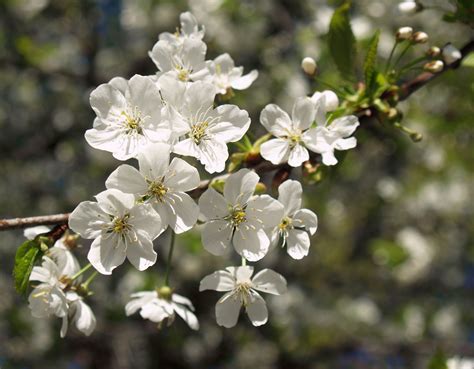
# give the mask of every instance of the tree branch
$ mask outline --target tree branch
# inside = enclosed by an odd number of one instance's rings
[[[474,38],[466,44],[461,48],[461,58],[455,62],[449,65],[445,65],[445,66],[441,72],[434,74],[429,72],[425,72],[410,80],[404,83],[400,87],[400,100],[405,100],[411,95],[419,89],[436,78],[440,76],[447,71],[450,70],[459,68],[462,62],[470,53],[474,51]]]
[[[457,69],[467,55],[474,51],[474,40],[470,40],[461,50],[461,59],[447,66],[439,73],[435,74],[427,72],[422,73],[416,77],[404,83],[400,87],[400,100],[404,100],[422,87],[441,75],[448,70]],[[21,228],[25,228],[40,225],[48,225],[67,224],[70,213],[52,215],[10,219],[0,219],[0,231]],[[287,164],[274,165],[266,161],[258,154],[247,159],[245,167],[253,169],[257,174],[261,174],[272,171],[285,168]],[[208,188],[211,180],[203,180],[197,188],[189,192],[190,196],[196,199]],[[310,153],[310,161],[318,162],[320,158],[319,154]],[[364,110],[358,114],[361,119],[368,116]],[[230,174],[226,174],[213,179],[224,179]]]
[[[64,214],[60,214],[41,216],[30,217],[24,218],[2,219],[0,221],[0,231],[12,229],[23,228],[31,227],[41,225],[52,225],[63,224],[67,223],[69,216],[69,212]]]

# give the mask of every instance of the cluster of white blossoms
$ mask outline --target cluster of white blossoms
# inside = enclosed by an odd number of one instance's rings
[[[249,114],[235,105],[215,103],[230,100],[234,91],[248,88],[259,75],[255,70],[245,75],[228,54],[223,54],[212,60],[206,60],[206,45],[203,41],[204,29],[188,11],[180,15],[181,27],[176,33],[162,33],[149,54],[159,71],[153,76],[134,75],[129,81],[119,76],[91,92],[90,103],[96,115],[92,128],[85,133],[86,141],[94,148],[110,152],[118,160],[136,160],[138,165],[122,164],[105,180],[106,190],[96,195],[95,200],[80,203],[69,217],[69,228],[83,238],[93,240],[88,253],[88,261],[100,274],[109,275],[127,259],[140,272],[156,264],[157,255],[152,242],[166,231],[171,237],[169,261],[172,255],[174,235],[189,231],[201,220],[202,242],[204,249],[215,255],[223,255],[234,249],[242,261],[242,266],[229,267],[205,277],[201,282],[200,290],[212,289],[227,292],[216,304],[217,323],[225,327],[235,326],[242,305],[255,326],[265,324],[268,314],[265,302],[257,291],[278,295],[286,290],[286,280],[279,274],[266,268],[251,278],[254,268],[245,263],[259,261],[276,246],[285,247],[292,259],[301,259],[309,253],[310,238],[317,230],[317,217],[311,210],[301,209],[302,187],[298,181],[288,180],[278,187],[278,200],[266,194],[256,196],[255,191],[260,178],[254,171],[246,168],[220,178],[226,181],[221,193],[206,182],[201,185],[199,171],[182,157],[194,157],[209,174],[224,171],[229,154],[227,144],[241,140],[250,127]],[[351,136],[359,124],[355,116],[340,117],[336,113],[339,103],[336,95],[329,90],[296,100],[291,116],[274,104],[266,105],[260,116],[261,124],[275,137],[261,144],[261,156],[274,164],[287,163],[294,168],[310,159],[310,151],[321,155],[323,164],[332,165],[338,163],[333,150],[346,150],[356,146],[356,139]],[[31,278],[40,282],[29,298],[35,316],[55,315],[67,322],[71,317],[81,331],[89,335],[95,325],[94,316],[78,292],[79,265],[67,271],[58,264],[52,248],[45,257],[42,267],[36,267]],[[178,314],[193,330],[200,327],[190,300],[175,293],[168,283],[169,264],[164,284],[154,290],[135,293],[125,309],[127,316],[139,311],[141,316],[160,325],[166,320],[170,324]],[[197,203],[188,192],[200,193],[207,187]]]
[[[66,236],[56,241],[53,247],[49,248],[42,260],[41,266],[34,266],[29,279],[33,282],[39,282],[32,287],[34,287],[28,298],[30,308],[33,316],[37,318],[46,318],[51,316],[55,316],[62,319],[62,326],[60,332],[61,337],[65,337],[70,322],[75,324],[76,328],[86,335],[90,335],[95,328],[96,324],[95,316],[89,306],[83,301],[87,294],[81,285],[80,270],[79,262],[69,249]],[[25,229],[25,237],[32,239],[39,234],[50,231],[47,227],[39,227]]]

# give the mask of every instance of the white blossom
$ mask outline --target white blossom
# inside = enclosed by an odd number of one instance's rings
[[[123,263],[126,257],[140,271],[145,270],[156,262],[157,255],[153,248],[153,241],[163,230],[161,219],[150,204],[136,204],[134,195],[124,193],[115,189],[109,189],[96,195],[97,202],[86,201],[79,204],[71,214],[69,220],[69,227],[84,238],[89,239],[94,239],[88,254],[88,259],[91,263],[100,273],[110,275],[115,268]]]
[[[167,73],[171,75],[178,80],[185,82],[201,80],[209,74],[208,65],[205,60],[206,48],[206,44],[199,39],[195,38],[185,38],[180,46],[163,39],[157,42],[149,53],[150,57],[162,74]]]
[[[304,142],[307,148],[312,151],[321,154],[323,164],[328,166],[337,164],[338,161],[334,155],[334,150],[347,150],[356,147],[357,141],[355,137],[350,137],[355,131],[359,124],[357,117],[353,115],[339,117],[330,122],[326,117],[328,109],[326,106],[326,95],[322,94],[316,101],[317,111],[315,118],[316,122],[316,127],[312,128],[305,132],[305,137]]]
[[[205,28],[203,25],[199,30],[199,26],[197,21],[193,14],[189,12],[185,12],[180,14],[180,23],[181,27],[174,33],[164,32],[159,35],[159,40],[163,40],[177,46],[181,46],[186,39],[193,39],[202,40],[204,36],[205,32]]]
[[[40,282],[40,284],[35,286],[29,296],[28,300],[32,315],[37,318],[45,318],[53,315],[62,318],[61,337],[64,337],[67,331],[68,307],[66,296],[63,290],[65,284],[61,280],[61,274],[58,267],[53,260],[46,256],[43,256],[42,265],[33,267],[29,280]]]
[[[465,357],[455,356],[453,357],[448,359],[446,363],[447,367],[447,369],[473,369],[474,367],[474,358],[470,357]]]
[[[94,122],[93,128],[86,131],[85,138],[92,147],[111,152],[117,160],[126,160],[136,156],[141,148],[152,142],[167,142],[170,137],[169,123],[162,114],[162,104],[159,90],[151,78],[137,75],[125,83],[122,79],[115,79],[108,83],[100,85],[91,93],[90,103],[97,116]]]
[[[225,104],[214,108],[214,99],[216,92],[212,84],[200,81],[186,85],[167,76],[163,76],[160,80],[163,95],[168,107],[174,136],[182,137],[180,141],[174,144],[173,151],[178,154],[195,157],[203,164],[209,173],[220,172],[224,170],[228,154],[227,143],[240,140],[249,128],[250,120],[247,112],[234,105]]]
[[[29,297],[29,305],[33,316],[39,318],[44,318],[53,315],[62,318],[62,325],[60,333],[61,337],[65,337],[69,324],[69,320],[76,325],[77,329],[86,335],[90,335],[95,328],[96,322],[95,316],[89,306],[83,301],[83,297],[72,290],[73,283],[71,279],[73,275],[64,270],[52,259],[47,256],[43,256],[43,261],[41,266],[34,267],[30,276],[30,281],[37,281],[42,283],[35,286]]]
[[[144,291],[132,294],[131,297],[131,301],[127,303],[125,307],[126,315],[129,316],[140,310],[140,315],[144,318],[156,323],[160,323],[167,319],[170,323],[174,320],[175,314],[181,317],[188,325],[192,330],[199,330],[199,323],[194,313],[194,307],[191,301],[185,297],[171,292],[161,295],[160,294],[160,288],[156,291]]]
[[[252,70],[249,74],[243,75],[243,67],[235,67],[234,61],[229,54],[226,53],[219,56],[209,65],[210,75],[209,80],[216,88],[218,93],[225,94],[229,89],[242,90],[247,89],[255,81],[258,76],[258,70]]]
[[[218,324],[227,328],[233,327],[237,322],[242,305],[244,307],[249,318],[254,326],[259,326],[265,324],[268,319],[268,314],[266,303],[257,291],[263,292],[276,295],[280,295],[286,292],[286,281],[283,276],[269,269],[265,269],[259,272],[252,278],[253,271],[253,267],[249,266],[242,266],[238,267],[228,267],[224,270],[217,271],[203,278],[200,284],[199,291],[210,290],[214,290],[227,293],[216,303],[216,319]]]
[[[223,196],[210,186],[199,199],[200,210],[207,220],[202,231],[202,242],[205,249],[215,255],[222,255],[233,245],[238,254],[250,261],[257,261],[264,257],[268,251],[270,244],[270,240],[266,232],[276,226],[282,217],[283,207],[279,202],[267,195],[253,196],[255,188],[259,180],[259,176],[254,172],[247,169],[242,169],[226,178]]]
[[[316,214],[310,210],[306,209],[301,209],[302,195],[302,187],[299,181],[291,180],[287,180],[280,185],[278,189],[279,195],[278,200],[284,207],[284,213],[279,224],[272,232],[272,241],[273,245],[277,244],[280,238],[283,240],[282,247],[287,246],[287,251],[290,256],[295,259],[300,259],[308,255],[310,244],[310,236],[316,232],[318,224],[318,220]]]
[[[262,157],[276,165],[287,162],[290,166],[297,167],[309,159],[309,154],[307,149],[307,145],[311,139],[306,133],[315,119],[316,109],[311,99],[305,97],[297,99],[293,107],[291,119],[288,114],[275,104],[270,104],[265,107],[261,113],[260,118],[261,124],[273,135],[277,137],[262,144],[260,149]]]
[[[109,177],[106,181],[107,188],[114,188],[126,193],[134,194],[139,200],[151,205],[160,216],[162,225],[165,229],[168,225],[177,233],[182,233],[193,227],[197,220],[199,213],[199,208],[192,198],[184,192],[195,189],[200,183],[198,170],[179,158],[175,158],[170,162],[170,145],[157,143],[145,148],[138,156],[139,170],[127,164],[119,166]]]

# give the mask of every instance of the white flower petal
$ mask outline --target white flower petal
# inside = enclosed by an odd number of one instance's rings
[[[147,146],[141,151],[138,157],[140,172],[144,177],[150,180],[155,180],[161,178],[166,172],[169,166],[169,162],[171,147],[164,143],[156,143]]]
[[[99,237],[94,240],[87,256],[89,261],[100,274],[110,275],[115,268],[123,263],[126,257],[127,246],[121,237],[118,237],[114,234],[107,238]]]
[[[191,301],[187,298],[183,296],[173,293],[171,297],[171,300],[175,303],[187,306],[191,311],[194,311],[194,307]]]
[[[134,267],[140,271],[145,270],[156,263],[157,255],[153,248],[153,244],[149,237],[149,235],[142,230],[137,231],[135,236],[136,238],[132,244],[128,245],[126,252],[127,257]]]
[[[228,215],[229,211],[225,198],[219,193],[210,186],[201,196],[199,199],[199,206],[200,210],[205,217],[210,220],[213,219],[223,218]]]
[[[268,228],[276,226],[280,223],[284,213],[284,206],[278,201],[274,199],[268,195],[261,195],[253,198],[249,201],[246,210],[247,215],[247,219],[252,222],[253,225]]]
[[[129,213],[130,215],[130,219],[129,223],[134,227],[134,230],[138,230],[146,232],[150,239],[153,240],[161,234],[164,230],[166,226],[163,222],[160,216],[154,209],[150,204],[138,204],[131,209]]]
[[[198,147],[200,152],[199,159],[201,163],[205,166],[205,169],[208,173],[221,172],[225,169],[225,163],[228,158],[228,150],[227,145],[223,142],[215,140],[205,140],[200,143]]]
[[[333,151],[327,151],[322,153],[322,161],[324,165],[331,166],[337,164],[338,162],[337,158],[335,156]]]
[[[236,281],[236,277],[233,273],[224,270],[220,270],[208,275],[201,280],[199,288],[199,291],[210,290],[214,290],[222,292],[230,291],[234,289]]]
[[[191,156],[196,158],[199,160],[201,155],[201,151],[196,143],[192,139],[188,138],[176,143],[173,147],[173,152],[179,155]]]
[[[292,215],[301,208],[302,198],[302,187],[300,182],[295,180],[287,180],[280,185],[278,189],[279,196],[278,200],[284,207],[284,213],[287,215]]]
[[[300,227],[302,226],[312,235],[316,232],[318,225],[318,219],[315,213],[310,210],[306,209],[303,209],[296,211],[293,216],[293,222],[296,227]]]
[[[292,229],[288,231],[288,236],[286,240],[287,246],[287,251],[290,256],[294,259],[299,260],[308,255],[309,251],[310,243],[309,235],[305,230]]]
[[[230,328],[236,325],[238,319],[241,306],[241,301],[234,296],[232,292],[226,294],[217,302],[215,310],[216,310],[216,320],[218,325]]]
[[[231,243],[232,232],[232,228],[228,222],[223,220],[212,220],[205,224],[201,234],[202,243],[205,249],[209,252],[214,255],[223,255],[229,250]]]
[[[77,300],[74,304],[74,311],[73,320],[78,330],[88,336],[93,332],[96,326],[96,319],[94,314],[89,306],[81,300]]]
[[[258,71],[256,70],[252,70],[251,72],[231,82],[231,87],[237,90],[243,90],[248,88],[258,77]]]
[[[88,239],[97,238],[101,234],[104,224],[107,224],[110,220],[109,216],[106,214],[96,202],[84,201],[79,204],[69,216],[69,228],[80,235],[82,237]]]
[[[341,139],[337,140],[334,145],[334,147],[338,150],[348,150],[356,147],[357,145],[357,141],[355,137],[349,137],[351,138]]]
[[[287,283],[285,279],[281,274],[277,273],[272,270],[268,269],[264,269],[257,273],[252,280],[253,288],[259,291],[267,293],[276,295],[280,295],[286,292],[287,287]]]
[[[313,103],[310,98],[306,97],[299,97],[296,101],[293,107],[292,113],[293,127],[302,130],[308,129],[313,122],[315,118],[316,111]]]
[[[143,195],[147,191],[148,187],[145,180],[139,171],[135,168],[127,164],[123,164],[118,167],[115,171],[110,174],[105,183],[108,189],[117,189],[121,191],[126,193],[130,193],[139,195]]]
[[[194,330],[198,330],[199,328],[199,323],[197,317],[191,311],[184,307],[180,305],[176,304],[172,304],[173,306],[174,311],[187,323],[190,328]]]
[[[234,142],[240,140],[247,131],[251,121],[247,112],[247,111],[238,108],[237,106],[227,104],[218,106],[215,110],[215,117],[216,115],[220,122],[208,130],[215,136],[215,139],[225,142]]]
[[[353,115],[348,116],[344,116],[336,119],[327,127],[330,131],[334,131],[338,133],[342,137],[347,137],[353,134],[359,125],[359,122],[357,117]]]
[[[154,291],[145,291],[137,293],[131,295],[132,299],[126,304],[125,309],[126,316],[129,316],[135,313],[145,305],[152,301],[153,299],[157,298],[157,293]]]
[[[199,214],[199,207],[191,197],[187,194],[182,192],[178,192],[166,196],[166,203],[164,203],[164,208],[167,213],[167,217],[168,225],[173,229],[175,233],[179,234],[187,231],[193,227],[197,221]]]
[[[121,92],[112,85],[108,83],[99,85],[96,89],[91,92],[90,99],[90,104],[92,108],[99,118],[106,119],[108,115],[110,110],[112,106],[121,107],[126,107],[126,102],[124,96]]]
[[[261,113],[260,117],[260,121],[262,125],[266,128],[268,132],[278,137],[288,135],[288,129],[291,129],[292,123],[289,115],[278,106],[274,104],[270,104],[265,107]]]
[[[40,225],[41,226],[30,227],[25,229],[23,233],[24,237],[30,240],[32,240],[37,236],[48,232],[52,229],[51,228],[46,226]]]
[[[135,198],[133,194],[127,194],[122,192],[116,189],[109,189],[104,191],[103,191],[96,195],[97,203],[100,208],[107,214],[118,216],[122,216],[135,206]]]
[[[235,173],[230,175],[227,179],[224,186],[224,197],[228,203],[234,205],[238,204],[242,205],[246,204],[249,199],[253,194],[257,185],[259,180],[259,176],[254,172],[248,169],[241,169]]]
[[[272,139],[263,143],[260,148],[260,152],[263,158],[271,162],[272,164],[277,165],[282,163],[287,162],[290,154],[290,146],[288,140],[278,138]]]
[[[251,283],[251,277],[253,273],[254,269],[252,266],[240,266],[236,267],[231,266],[227,267],[226,266],[226,271],[230,273],[236,281],[238,283]]]
[[[249,318],[254,326],[260,326],[266,323],[268,319],[268,312],[265,301],[263,299],[257,292],[251,291],[250,299],[246,308],[246,312]]]
[[[165,176],[164,182],[165,186],[172,188],[175,191],[180,191],[184,192],[192,190],[199,186],[200,181],[199,174],[198,170],[194,167],[189,164],[185,161],[179,158],[174,158],[171,162],[169,166],[168,170]]]
[[[288,159],[288,164],[293,167],[297,167],[301,166],[302,163],[308,160],[309,160],[309,154],[307,149],[301,145],[300,144],[296,144],[291,150]]]
[[[140,312],[140,314],[144,319],[148,319],[153,322],[158,323],[169,317],[171,314],[167,311],[164,308],[164,307],[159,304],[158,303],[158,299],[154,299],[154,300],[147,304],[143,306]]]
[[[201,81],[197,81],[188,86],[184,96],[187,108],[192,115],[196,114],[199,112],[204,112],[208,109],[210,109],[213,105],[216,92],[214,86],[206,82]]]
[[[237,253],[249,261],[255,262],[261,259],[265,256],[268,251],[270,245],[270,241],[266,233],[263,229],[256,230],[249,228],[245,230],[242,226],[235,231],[233,239],[233,244]]]

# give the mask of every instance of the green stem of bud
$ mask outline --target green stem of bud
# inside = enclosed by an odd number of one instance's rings
[[[85,266],[75,274],[71,277],[71,280],[75,280],[76,279],[83,274],[92,267],[92,264],[89,263]]]
[[[82,283],[83,288],[87,289],[89,285],[94,279],[98,274],[97,270],[96,272],[95,270],[87,279],[83,284]]]

